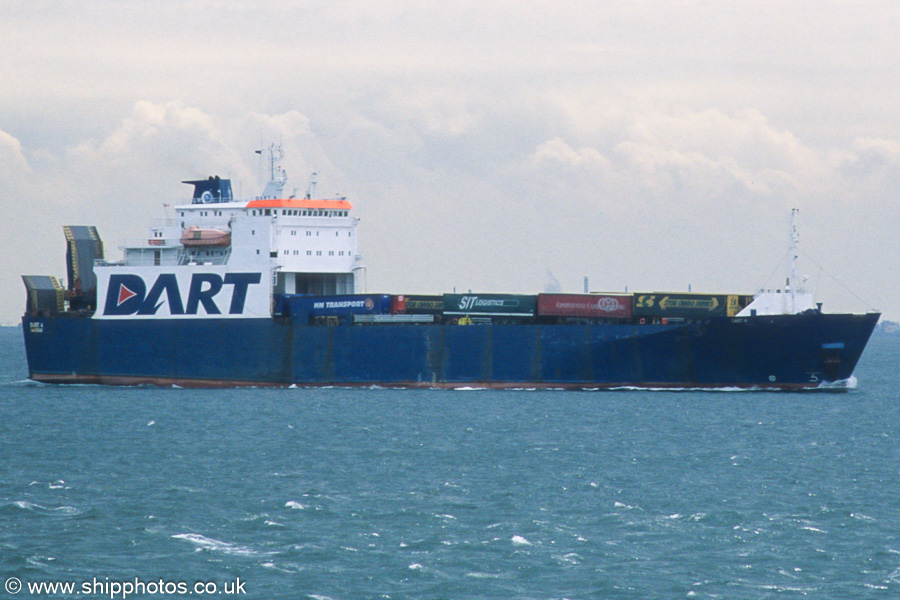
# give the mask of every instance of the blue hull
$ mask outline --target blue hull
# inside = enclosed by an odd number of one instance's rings
[[[714,388],[729,387],[788,389],[811,388],[850,378],[880,315],[856,315],[809,314],[710,319],[704,323],[655,324],[487,325],[462,326],[440,325],[305,326],[273,319],[113,320],[24,317],[23,322],[30,377],[37,381],[61,383],[143,384],[197,386],[274,385],[383,385],[403,387],[504,387],[605,388],[629,386],[653,388]]]

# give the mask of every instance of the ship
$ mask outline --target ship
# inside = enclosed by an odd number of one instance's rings
[[[799,239],[793,210],[790,233],[790,263],[784,287],[748,294],[648,293],[539,293],[531,295],[492,293],[392,294],[367,293],[365,264],[357,246],[359,218],[347,198],[316,198],[314,177],[305,197],[284,194],[287,177],[280,165],[284,153],[275,145],[268,147],[268,182],[260,196],[236,201],[230,180],[217,177],[183,181],[193,187],[192,198],[171,207],[175,214],[151,224],[148,238],[122,243],[123,259],[107,260],[96,226],[65,226],[67,281],[48,276],[23,276],[27,298],[22,324],[30,379],[44,383],[205,387],[260,386],[381,386],[402,388],[629,389],[677,389],[842,390],[855,386],[854,370],[881,315],[873,311],[862,314],[827,313],[803,287],[796,268]]]

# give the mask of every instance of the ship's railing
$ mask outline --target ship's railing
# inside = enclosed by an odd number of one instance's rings
[[[132,249],[142,249],[146,250],[179,247],[181,244],[180,239],[152,238],[141,238],[137,239],[129,239],[121,240],[118,246],[119,250]]]
[[[758,288],[754,294],[790,294],[791,292],[790,288]],[[798,294],[803,294],[808,293],[805,288],[796,289],[793,293]]]
[[[227,264],[231,254],[232,248],[229,246],[221,256],[205,257],[192,257],[189,250],[182,248],[177,255],[176,264],[181,265],[185,265],[193,263],[220,264]]]
[[[353,314],[353,323],[368,324],[403,323],[433,323],[435,319],[434,315],[428,314],[357,314]]]

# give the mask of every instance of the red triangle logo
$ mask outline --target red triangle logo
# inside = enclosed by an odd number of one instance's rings
[[[133,297],[137,295],[137,294],[128,288],[124,284],[120,284],[120,287],[117,306],[119,306],[124,302]]]

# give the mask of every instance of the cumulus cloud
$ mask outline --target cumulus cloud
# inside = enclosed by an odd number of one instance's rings
[[[260,192],[268,172],[265,155],[255,153],[271,144],[282,147],[285,159],[283,167],[303,181],[314,168],[327,168],[335,183],[341,180],[339,171],[335,169],[310,129],[308,117],[295,110],[278,114],[252,113],[235,116],[210,113],[200,108],[175,101],[160,103],[142,100],[135,103],[129,116],[125,117],[110,134],[99,140],[85,140],[66,153],[65,163],[80,193],[116,199],[124,211],[132,211],[138,206],[176,200],[190,190],[179,181],[215,175],[231,178],[244,196],[250,197]]]
[[[747,110],[735,115],[728,115],[719,110],[706,109],[698,111],[680,111],[676,113],[654,113],[647,115],[635,115],[631,138],[618,144],[616,149],[641,171],[652,176],[662,171],[669,171],[672,176],[687,176],[687,180],[709,180],[714,182],[723,178],[735,182],[753,194],[764,195],[783,191],[786,186],[796,187],[799,182],[814,177],[821,172],[821,160],[814,151],[803,145],[791,132],[773,127],[764,116],[756,110]]]
[[[9,190],[20,185],[31,172],[28,162],[23,154],[20,141],[5,131],[0,130],[0,190],[5,190]],[[3,202],[2,191],[0,191],[0,202]]]
[[[573,148],[559,137],[557,137],[542,144],[536,148],[532,155],[533,162],[537,165],[548,164],[554,166],[559,166],[572,169],[585,169],[592,170],[596,168],[602,171],[610,169],[611,163],[600,151],[594,148]]]
[[[32,249],[37,240],[46,240],[47,231],[42,217],[47,211],[44,204],[47,198],[45,187],[34,180],[34,172],[27,159],[19,139],[0,129],[0,225],[1,236],[0,245],[4,259],[4,266],[0,273],[0,324],[13,323],[24,306],[24,290],[19,276],[33,273],[40,265]]]
[[[774,127],[757,110],[745,110],[731,116],[713,108],[698,111],[624,112],[618,116],[625,123],[613,130],[599,123],[591,133],[579,128],[577,138],[590,141],[595,145],[575,146],[574,141],[556,137],[538,145],[519,171],[538,173],[546,180],[563,179],[571,192],[587,193],[593,188],[595,196],[617,198],[628,196],[632,201],[606,203],[606,211],[624,215],[626,207],[644,211],[650,202],[658,209],[700,207],[729,202],[769,204],[785,197],[795,198],[829,174],[828,155],[803,144],[793,133]]]
[[[226,168],[240,166],[214,118],[196,107],[186,106],[180,102],[154,103],[142,99],[134,104],[131,114],[122,120],[112,133],[99,141],[89,140],[83,142],[69,151],[67,161],[76,173],[81,173],[86,186],[98,191],[147,189],[153,181],[158,181],[160,172],[179,167],[188,175],[215,163]]]
[[[890,182],[882,180],[886,178],[896,180],[900,165],[900,141],[880,138],[861,137],[855,139],[851,147],[840,155],[839,167],[845,175],[855,180],[875,180],[883,185]]]

